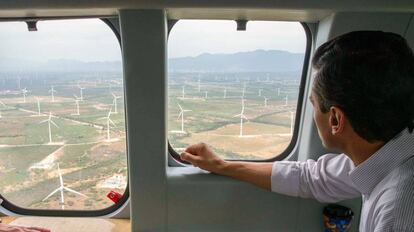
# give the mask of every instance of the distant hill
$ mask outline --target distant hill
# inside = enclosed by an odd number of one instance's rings
[[[168,66],[169,71],[178,72],[296,72],[301,70],[302,68],[304,54],[277,50],[256,50],[256,51],[233,53],[235,54],[211,54],[205,53],[195,57],[170,58]],[[90,71],[93,72],[97,71],[101,72],[110,71],[122,71],[122,65],[120,61],[96,62],[85,62],[77,60],[61,59],[49,60],[45,62],[36,62],[25,60],[21,60],[3,59],[0,63],[0,69],[4,71],[24,71],[35,70],[40,72],[43,71],[86,72]]]
[[[210,72],[208,71],[231,72],[256,72],[260,71],[271,72],[283,72],[298,71],[302,69],[304,54],[298,53],[291,53],[286,51],[274,50],[256,50],[256,51],[233,53],[235,54],[210,54],[206,53],[195,57],[174,58],[169,60],[169,70],[178,72],[195,71]]]

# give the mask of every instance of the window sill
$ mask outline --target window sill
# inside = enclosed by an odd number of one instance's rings
[[[33,217],[29,216],[21,217],[14,217],[4,216],[1,217],[2,223],[11,225],[20,226],[24,226],[41,227],[49,229],[52,231],[67,232],[77,231],[78,232],[88,232],[92,231],[109,232],[131,232],[130,219],[116,219],[94,218],[85,218],[63,217]]]

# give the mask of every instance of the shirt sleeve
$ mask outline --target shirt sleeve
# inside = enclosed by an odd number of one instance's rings
[[[308,160],[304,162],[284,161],[275,162],[272,167],[271,186],[273,192],[275,192],[291,196],[307,198],[313,198],[321,202],[337,202],[342,200],[356,198],[361,196],[361,194],[354,186],[349,176],[349,172],[354,168],[353,162],[344,154],[327,154],[320,157],[317,161],[313,160]]]

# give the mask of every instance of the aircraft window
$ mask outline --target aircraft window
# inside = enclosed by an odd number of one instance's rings
[[[175,157],[189,145],[200,142],[208,143],[222,158],[236,160],[258,160],[281,159],[283,154],[289,153],[294,144],[296,133],[295,124],[300,112],[298,108],[300,95],[305,54],[308,47],[307,34],[303,25],[297,22],[248,21],[245,30],[236,30],[237,26],[236,21],[222,20],[180,20],[173,27],[169,35],[168,56],[168,138],[172,148],[171,152]]]
[[[0,193],[3,199],[18,208],[30,210],[79,211],[96,211],[106,209],[116,204],[106,196],[112,191],[112,199],[122,197],[127,187],[127,167],[123,80],[120,47],[117,38],[110,28],[100,19],[38,21],[36,31],[29,31],[26,22],[0,22]]]

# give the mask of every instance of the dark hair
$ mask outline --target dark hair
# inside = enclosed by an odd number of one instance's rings
[[[412,51],[403,37],[394,33],[375,31],[355,31],[337,37],[325,43],[317,49],[312,61],[312,65],[317,70],[312,91],[316,94],[316,102],[323,113],[328,112],[331,106],[336,106],[343,110],[355,132],[369,142],[381,141],[386,142],[390,140],[405,128],[412,132],[414,127],[414,57]]]

